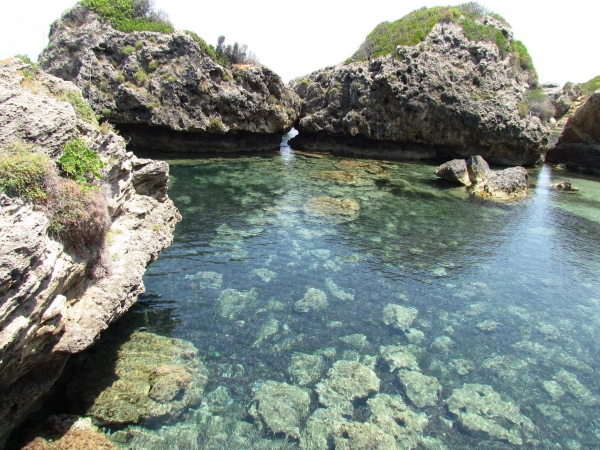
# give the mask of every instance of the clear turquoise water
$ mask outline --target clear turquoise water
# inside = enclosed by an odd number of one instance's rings
[[[147,291],[124,319],[148,331],[192,341],[211,374],[207,393],[222,385],[243,408],[250,405],[255,387],[267,380],[293,382],[287,370],[294,352],[311,354],[334,346],[336,354],[325,359],[327,369],[337,360],[377,356],[380,345],[410,345],[404,333],[382,323],[382,310],[389,302],[419,309],[412,327],[425,333],[423,341],[410,347],[423,373],[437,378],[444,389],[436,406],[413,410],[426,413],[430,421],[423,434],[436,438],[449,448],[514,448],[508,442],[470,435],[457,425],[449,429],[440,418],[452,419],[443,401],[465,383],[487,384],[534,422],[535,431],[523,447],[554,448],[600,448],[600,357],[600,181],[546,167],[529,171],[534,187],[527,199],[504,204],[469,197],[463,190],[437,181],[430,164],[372,161],[384,171],[378,176],[359,170],[359,186],[314,178],[315,171],[350,170],[339,166],[343,158],[302,156],[284,147],[280,155],[215,159],[171,160],[170,195],[184,218],[177,227],[174,242],[148,269],[144,281]],[[311,216],[302,207],[310,198],[322,196],[357,199],[362,209],[354,222]],[[543,389],[543,382],[554,380],[562,369],[573,374],[592,394],[584,399],[559,382],[566,393],[556,401]],[[224,289],[256,292],[255,299],[235,314],[224,318],[218,299]],[[329,305],[319,312],[299,313],[292,307],[311,287],[327,292]],[[374,368],[381,381],[381,392],[402,395],[411,406],[400,384],[380,360]],[[569,194],[551,189],[549,185],[569,177],[582,190]],[[222,274],[222,286],[212,289],[196,276],[199,271]],[[358,333],[369,341],[361,349],[348,345],[339,338]],[[277,332],[261,338],[261,327],[275,318]],[[457,360],[469,360],[471,371],[459,375]],[[354,299],[333,296],[332,283]],[[450,338],[448,347],[439,345],[442,336]],[[205,429],[198,425],[199,443]]]

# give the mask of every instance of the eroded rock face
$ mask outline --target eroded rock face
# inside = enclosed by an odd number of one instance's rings
[[[443,164],[436,169],[435,174],[436,175],[441,178],[448,181],[461,183],[466,186],[470,186],[471,182],[469,178],[469,174],[467,171],[467,165],[465,159],[455,159]]]
[[[144,290],[142,279],[146,266],[171,243],[174,226],[181,218],[173,204],[167,197],[168,165],[139,159],[126,151],[123,139],[110,131],[101,132],[97,127],[83,120],[69,103],[62,99],[66,94],[80,96],[80,90],[71,83],[40,72],[32,80],[24,78],[23,71],[29,67],[17,59],[0,62],[0,147],[21,139],[54,158],[58,157],[65,143],[74,138],[82,139],[106,163],[100,188],[106,202],[111,223],[103,251],[102,264],[95,264],[98,252],[85,259],[75,256],[46,234],[47,220],[43,214],[18,200],[1,196],[0,201],[0,352],[0,442],[31,410],[36,401],[49,390],[61,373],[68,357],[89,347],[103,330],[126,311]]]
[[[205,53],[193,37],[183,32],[164,34],[149,32],[124,33],[114,29],[97,15],[80,4],[65,13],[52,25],[49,44],[40,57],[40,63],[47,72],[73,82],[80,87],[96,112],[109,118],[131,142],[129,147],[167,151],[221,151],[274,150],[279,148],[282,134],[290,129],[299,113],[299,100],[296,94],[282,83],[281,78],[265,66],[237,65],[230,69],[221,66]]]
[[[449,158],[464,158],[477,153],[490,162],[508,165],[533,164],[540,159],[542,148],[547,142],[547,131],[537,118],[521,117],[518,111],[518,103],[523,101],[527,86],[526,75],[511,64],[509,58],[501,57],[495,44],[469,41],[457,24],[436,24],[425,41],[413,47],[398,47],[396,54],[373,59],[368,62],[356,62],[328,67],[289,83],[303,100],[301,115],[296,127],[301,133],[290,141],[291,147],[299,150],[328,151],[343,154],[401,159]]]
[[[596,91],[574,115],[570,117],[555,147],[547,151],[546,162],[565,164],[569,169],[580,170],[600,174],[600,91]]]

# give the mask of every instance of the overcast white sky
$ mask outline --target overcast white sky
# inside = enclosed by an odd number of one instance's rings
[[[258,56],[261,62],[280,74],[286,82],[293,78],[344,60],[354,52],[369,32],[379,23],[386,20],[393,21],[419,7],[461,3],[465,0],[376,0],[360,1],[306,0],[301,1],[273,0],[250,1],[246,0],[209,1],[189,0],[156,0],[157,7],[167,11],[176,28],[193,30],[214,46],[218,36],[224,34],[230,43],[237,41],[247,44]],[[516,38],[523,41],[531,53],[541,81],[582,82],[600,74],[600,0],[483,0],[479,2],[505,17],[513,27]],[[75,4],[77,0],[0,0],[0,59],[19,53],[24,53],[35,59],[46,43],[50,23],[61,15],[63,11]]]

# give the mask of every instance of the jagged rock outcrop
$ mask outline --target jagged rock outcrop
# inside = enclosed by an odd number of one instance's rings
[[[470,193],[478,196],[503,200],[507,200],[526,196],[528,189],[529,180],[527,170],[523,167],[510,167],[506,169],[498,171],[494,171],[490,169],[488,164],[479,154],[466,160],[452,160],[438,167],[435,171],[435,175],[447,181],[454,182],[468,187]]]
[[[99,187],[106,204],[110,225],[104,247],[97,249],[85,258],[71,252],[47,233],[48,218],[43,211],[19,199],[0,196],[0,446],[12,428],[22,421],[58,378],[69,356],[88,348],[107,327],[130,307],[144,290],[142,279],[146,265],[155,259],[172,241],[174,226],[182,218],[166,194],[168,182],[168,167],[165,163],[138,159],[125,149],[125,141],[109,129],[99,127],[84,120],[65,98],[81,98],[80,90],[71,83],[40,72],[34,74],[30,67],[17,59],[0,61],[0,149],[17,140],[26,142],[55,158],[59,156],[62,146],[72,138],[79,138],[105,162]]]
[[[545,83],[540,86],[552,103],[554,110],[553,118],[558,120],[566,115],[572,107],[574,101],[581,96],[582,93],[579,84],[567,83],[561,88],[559,84],[553,83]]]
[[[479,153],[490,162],[507,165],[534,164],[539,160],[547,140],[547,131],[538,118],[519,114],[519,106],[524,100],[529,75],[511,62],[510,56],[502,57],[495,43],[470,41],[456,23],[437,23],[423,43],[410,47],[399,47],[393,54],[363,62],[343,63],[323,69],[289,83],[303,100],[301,115],[296,127],[301,133],[289,142],[291,146],[300,150],[327,151],[342,154],[402,159],[463,158]],[[512,39],[512,32],[506,31],[506,39]],[[497,21],[490,20],[487,24],[496,26]]]
[[[279,149],[281,136],[291,128],[299,113],[300,102],[296,94],[284,85],[280,77],[263,65],[234,65],[229,69],[217,63],[190,34],[178,31],[171,34],[142,31],[126,33],[116,30],[96,14],[82,5],[76,5],[52,25],[49,44],[40,57],[40,64],[48,73],[73,82],[80,87],[97,114],[105,115],[130,141],[130,148],[170,151],[234,151]]]
[[[571,169],[600,174],[600,89],[591,95],[584,105],[579,108],[569,119],[555,147],[549,150],[546,156],[546,162],[564,164]]]

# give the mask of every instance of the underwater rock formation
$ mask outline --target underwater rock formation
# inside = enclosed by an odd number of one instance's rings
[[[297,301],[294,305],[294,309],[299,312],[303,313],[307,313],[311,311],[319,311],[324,308],[328,306],[327,296],[326,293],[318,289],[313,288],[309,288],[305,295],[302,299]]]
[[[80,87],[96,113],[103,115],[119,128],[121,134],[130,140],[130,148],[176,152],[237,151],[275,150],[279,148],[282,135],[291,128],[299,113],[299,99],[293,91],[284,85],[280,77],[263,65],[233,65],[230,69],[220,64],[207,52],[206,45],[190,33],[179,31],[168,34],[146,31],[122,32],[114,28],[104,19],[83,5],[79,4],[63,14],[51,27],[49,44],[40,57],[40,64],[47,72],[73,82]]]
[[[596,91],[589,98],[584,105],[577,110],[569,119],[555,147],[548,150],[546,157],[546,162],[564,164],[570,169],[600,174],[600,91]]]
[[[349,199],[342,199],[327,197],[315,197],[307,201],[304,205],[304,211],[311,216],[322,217],[328,217],[336,219],[352,221],[358,218],[360,210],[360,205],[357,200]]]
[[[386,56],[375,57],[367,61],[354,61],[331,66],[291,81],[290,85],[302,99],[302,111],[296,126],[300,134],[289,141],[293,149],[332,152],[336,154],[401,159],[463,158],[478,153],[492,163],[510,165],[534,164],[539,160],[548,141],[546,129],[537,117],[521,116],[519,104],[524,102],[530,74],[513,62],[511,56],[499,50],[495,43],[467,39],[459,23],[437,23],[423,42],[413,46],[399,47]],[[507,42],[512,42],[512,32],[509,27],[486,16],[482,21],[490,28],[498,27]]]
[[[197,349],[190,343],[182,340],[164,337],[150,333],[135,332],[124,342],[109,339],[102,341],[103,345],[77,357],[70,364],[70,369],[75,375],[71,376],[66,389],[66,397],[72,405],[90,405],[84,413],[88,416],[93,417],[98,425],[120,425],[140,423],[144,420],[159,418],[168,423],[174,423],[190,407],[198,406],[202,400],[204,388],[208,380],[208,371],[197,357]],[[116,379],[108,386],[104,388],[106,380]],[[115,355],[114,368],[111,359],[111,355]]]
[[[78,256],[47,234],[48,220],[44,213],[19,199],[2,196],[0,203],[0,220],[2,231],[0,241],[0,313],[0,440],[28,414],[41,396],[48,391],[60,375],[69,356],[88,348],[109,325],[127,311],[144,289],[142,278],[147,264],[156,259],[159,253],[171,244],[174,227],[181,217],[166,193],[168,182],[168,165],[150,160],[140,160],[126,151],[124,140],[108,129],[100,130],[94,117],[81,115],[85,103],[78,88],[73,84],[35,70],[17,58],[0,62],[0,148],[19,141],[32,146],[33,150],[57,159],[65,144],[76,138],[81,140],[105,162],[98,190],[104,199],[109,228],[103,249],[91,249],[86,257]]]
[[[427,406],[434,406],[438,400],[438,396],[442,389],[442,387],[436,378],[434,377],[424,375],[419,372],[411,370],[399,370],[397,374],[399,380],[405,389],[407,396],[413,404],[420,408]]]
[[[414,308],[408,308],[390,303],[385,306],[383,310],[383,321],[385,325],[391,325],[398,329],[405,331],[409,328],[418,315],[418,310]]]
[[[369,368],[357,362],[353,362],[341,360],[335,363],[328,373],[328,377],[323,381],[317,384],[316,390],[319,395],[319,403],[330,408],[338,408],[343,415],[351,415],[353,410],[352,402],[356,399],[366,397],[370,394],[379,391],[380,381],[376,374]]]
[[[533,425],[529,419],[521,414],[517,406],[509,402],[503,401],[498,393],[490,386],[478,384],[466,384],[460,389],[455,389],[453,393],[446,401],[449,410],[457,419],[461,427],[467,432],[476,436],[480,435],[495,439],[507,441],[514,445],[523,445],[523,439],[520,428],[524,434],[533,432]]]
[[[310,396],[307,390],[294,386],[283,383],[272,381],[266,381],[255,394],[254,401],[249,413],[258,423],[260,428],[265,428],[276,434],[281,433],[289,437],[296,439],[300,439],[300,425],[309,415]]]

